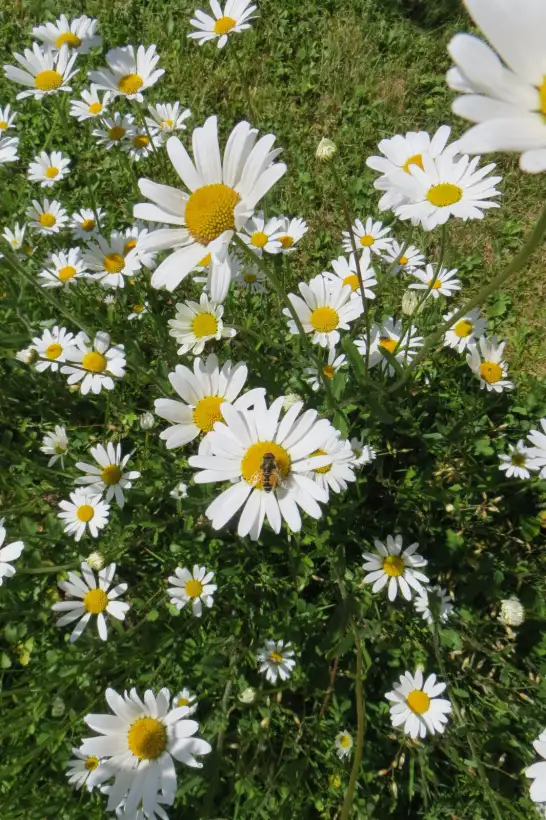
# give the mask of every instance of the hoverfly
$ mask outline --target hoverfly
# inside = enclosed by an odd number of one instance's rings
[[[274,454],[269,452],[264,454],[261,465],[258,471],[253,475],[250,483],[255,487],[261,484],[265,493],[270,493],[278,486],[284,486],[283,475],[277,464]]]

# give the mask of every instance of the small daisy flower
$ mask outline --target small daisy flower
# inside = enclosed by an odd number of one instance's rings
[[[435,270],[436,266],[428,263],[424,271],[414,270],[410,274],[420,281],[409,285],[409,289],[429,291],[426,298],[430,296],[437,300],[440,295],[447,297],[452,296],[454,292],[461,289],[461,285],[460,280],[454,278],[458,271],[457,269],[448,270],[447,268],[441,268],[440,271]]]
[[[282,234],[277,238],[281,244],[281,253],[286,254],[293,253],[296,249],[294,246],[301,240],[308,230],[308,226],[305,220],[301,218],[294,218],[290,219],[286,217],[279,217],[280,223],[279,230]]]
[[[102,117],[104,113],[107,109],[112,97],[111,92],[104,92],[101,100],[96,85],[91,85],[89,90],[82,90],[81,95],[82,100],[71,100],[70,105],[70,115],[76,118],[79,122]]]
[[[336,349],[332,347],[328,351],[327,363],[321,366],[322,372],[329,380],[333,380],[335,374],[346,364],[346,357],[344,354],[336,355]],[[319,374],[319,370],[315,367],[304,368],[304,373],[305,381],[312,387],[313,391],[318,391],[323,385],[323,381]]]
[[[406,248],[395,240],[393,240],[391,249],[384,254],[384,261],[394,266],[391,274],[395,275],[400,272],[412,272],[416,268],[424,267],[426,263],[425,257],[416,246],[410,245]]]
[[[531,476],[531,471],[538,470],[539,466],[533,460],[530,448],[526,447],[523,440],[519,440],[515,446],[508,445],[509,453],[499,455],[500,462],[499,469],[505,472],[507,478],[529,479]]]
[[[256,265],[249,263],[245,260],[242,267],[233,280],[235,285],[250,291],[253,295],[267,292],[267,280],[265,275]]]
[[[24,548],[24,541],[13,542],[2,547],[6,536],[6,530],[4,526],[5,518],[0,519],[0,586],[2,586],[4,578],[11,578],[17,572],[10,562],[17,560],[20,556]]]
[[[444,335],[444,345],[455,349],[460,353],[464,352],[469,346],[476,344],[479,338],[485,333],[486,327],[486,322],[482,317],[479,309],[475,308],[466,315],[457,321]],[[457,311],[455,310],[443,316],[444,321],[449,321]]]
[[[330,464],[313,469],[308,475],[329,495],[329,490],[338,493],[347,489],[347,482],[352,482],[356,480],[354,473],[355,457],[349,442],[341,439],[338,430],[334,431],[321,447],[312,453],[311,456],[329,456]]]
[[[245,224],[242,231],[238,235],[253,252],[258,256],[262,256],[264,252],[274,254],[280,253],[282,246],[280,239],[282,224],[281,218],[273,217],[265,221],[263,211],[260,211]]]
[[[342,759],[350,755],[353,745],[353,739],[349,732],[345,730],[343,730],[336,735],[335,742],[336,753],[339,758]]]
[[[164,73],[164,69],[156,69],[157,64],[160,58],[156,51],[156,45],[151,45],[146,49],[143,45],[139,46],[136,53],[133,45],[110,49],[105,57],[109,67],[96,71],[90,71],[88,75],[91,81],[95,83],[97,88],[112,92],[112,96],[122,96],[142,102],[144,97],[141,92],[155,84]]]
[[[125,241],[123,248],[123,254],[126,258],[132,250],[135,250],[138,260],[142,265],[150,270],[154,270],[156,266],[156,258],[157,254],[153,251],[147,250],[142,247],[145,238],[149,233],[151,229],[144,227],[143,223],[137,222],[134,225],[126,229],[123,233]]]
[[[142,320],[143,316],[149,312],[149,305],[148,301],[143,302],[145,303],[135,304],[132,305],[132,311],[127,317],[129,321]]]
[[[202,353],[207,342],[213,339],[218,340],[222,338],[233,338],[236,334],[235,329],[224,326],[222,318],[224,311],[223,306],[210,301],[206,293],[201,293],[200,302],[188,301],[176,305],[177,311],[175,318],[167,322],[171,328],[169,335],[176,339],[181,345],[177,354],[182,355],[190,352],[197,355]]]
[[[72,51],[81,54],[87,54],[91,48],[102,46],[102,38],[96,34],[98,27],[98,20],[90,18],[85,15],[70,20],[62,13],[55,23],[50,22],[32,29],[32,37],[42,41],[45,45],[50,46],[53,51],[60,50],[64,44]]]
[[[305,331],[313,335],[312,342],[323,347],[334,347],[340,340],[339,329],[348,330],[349,324],[362,314],[362,301],[351,299],[353,292],[349,285],[343,285],[341,280],[329,280],[319,274],[308,283],[299,283],[298,287],[304,299],[292,293],[287,294],[299,317]],[[289,318],[288,323],[289,332],[297,336],[299,332],[288,308],[283,308],[283,314]]]
[[[81,575],[73,572],[68,572],[68,581],[62,581],[58,583],[59,588],[68,595],[80,600],[65,600],[52,605],[52,611],[66,613],[55,623],[59,628],[79,619],[70,637],[70,643],[75,642],[83,632],[92,615],[97,615],[97,628],[99,636],[103,641],[107,641],[107,627],[104,613],[123,621],[130,604],[117,600],[127,589],[127,584],[123,583],[111,588],[117,565],[113,563],[98,572],[98,583],[93,571],[85,561],[81,563]]]
[[[151,132],[149,136],[145,128],[141,128],[135,127],[126,140],[122,142],[121,146],[123,151],[127,152],[134,161],[138,161],[154,153],[157,147],[161,146],[161,140],[159,136]]]
[[[515,627],[521,626],[525,620],[525,609],[519,600],[516,596],[512,596],[508,599],[503,599],[501,602],[501,606],[498,620],[506,626]]]
[[[514,384],[506,378],[509,366],[503,361],[504,342],[499,343],[495,335],[489,339],[485,336],[481,336],[476,344],[468,345],[467,362],[470,368],[480,380],[480,387],[489,391],[501,392],[505,390],[513,389]]]
[[[168,587],[168,592],[171,596],[170,603],[175,606],[181,611],[190,600],[194,617],[201,617],[203,609],[203,603],[210,609],[213,605],[213,596],[217,589],[217,585],[209,583],[215,575],[212,571],[207,572],[206,567],[201,567],[194,565],[192,573],[186,568],[179,567],[175,568],[175,576],[169,576],[168,581],[174,586]]]
[[[56,253],[52,253],[44,269],[38,274],[41,281],[41,286],[45,288],[68,287],[75,284],[79,279],[86,278],[87,267],[82,258],[82,254],[81,249],[76,247]]]
[[[403,329],[401,320],[396,321],[392,318],[387,318],[381,326],[373,325],[371,329],[369,360],[369,366],[373,367],[379,364],[382,371],[391,376],[395,375],[395,369],[380,352],[384,349],[391,353],[402,366],[407,365],[415,355],[418,349],[423,343],[422,337],[418,336],[416,327],[412,325],[404,330]],[[363,336],[355,340],[356,346],[364,358],[366,351],[366,340]]]
[[[283,682],[290,678],[293,672],[296,662],[293,658],[295,653],[290,642],[285,645],[283,640],[276,641],[269,639],[265,641],[265,645],[257,654],[256,658],[259,664],[259,673],[264,674],[267,681],[275,685],[279,677]]]
[[[234,33],[239,33],[251,27],[249,21],[255,17],[256,5],[252,5],[250,0],[227,0],[223,12],[218,0],[210,0],[210,7],[214,17],[213,17],[199,9],[195,11],[195,15],[189,22],[198,31],[188,34],[188,38],[195,39],[202,45],[211,40],[218,39],[217,48],[223,48],[227,42],[228,36]]]
[[[6,137],[4,138],[0,137],[0,165],[10,163],[18,160],[19,156],[18,154],[19,138],[15,137]]]
[[[173,499],[178,500],[182,500],[188,496],[187,488],[188,490],[188,485],[180,481],[173,489],[169,494]]]
[[[413,676],[408,671],[400,676],[400,684],[394,684],[394,689],[386,694],[386,698],[394,704],[390,708],[392,726],[397,727],[403,725],[403,731],[413,739],[425,738],[427,734],[443,733],[452,707],[450,701],[437,697],[446,690],[446,683],[437,682],[436,675],[432,674],[424,681],[422,672],[418,669]]]
[[[81,381],[80,393],[85,396],[90,390],[97,395],[102,389],[113,390],[115,380],[111,377],[124,378],[126,365],[124,345],[110,345],[110,335],[99,330],[92,343],[84,333],[80,333],[76,340],[76,345],[67,351],[67,360],[74,363],[65,365],[61,369],[61,373],[69,375],[68,381],[69,385],[75,384]]]
[[[70,220],[70,228],[75,239],[82,239],[87,242],[99,232],[102,220],[106,215],[101,208],[97,208],[96,212],[91,209],[83,208],[72,214]]]
[[[362,248],[362,252],[369,258],[371,253],[382,255],[391,250],[393,238],[389,235],[391,231],[391,227],[383,227],[383,224],[379,221],[374,222],[372,218],[367,218],[365,223],[358,219],[355,222],[352,227],[357,249]],[[352,247],[350,235],[347,231],[343,231],[343,239],[342,244],[345,251],[352,252]]]
[[[109,150],[115,146],[123,146],[124,142],[130,138],[134,132],[134,116],[127,114],[122,114],[116,111],[111,118],[105,118],[101,120],[102,128],[97,128],[92,131],[92,135],[97,138],[98,144],[106,145],[106,150]]]
[[[180,130],[186,130],[187,127],[185,122],[191,115],[190,109],[181,110],[181,103],[178,101],[173,104],[157,104],[148,106],[148,110],[151,116],[145,118],[146,123],[151,131],[157,131],[162,141],[166,140],[169,136]]]
[[[59,505],[62,511],[57,516],[63,521],[65,533],[74,535],[76,542],[80,541],[87,528],[92,537],[98,537],[99,531],[105,527],[108,522],[110,506],[102,501],[100,496],[92,495],[86,490],[78,489],[70,494],[70,501],[61,501]]]
[[[372,592],[378,592],[388,584],[388,597],[390,601],[395,601],[399,589],[405,599],[409,601],[412,597],[412,589],[421,595],[423,588],[422,583],[428,584],[428,578],[416,568],[426,566],[428,562],[420,555],[416,554],[419,544],[415,542],[402,551],[403,540],[401,535],[392,536],[388,535],[386,545],[375,538],[374,543],[377,553],[364,553],[365,562],[362,567],[367,573],[363,580],[365,584],[373,583]]]
[[[122,456],[121,444],[115,445],[110,441],[105,448],[102,443],[90,449],[91,454],[97,463],[97,465],[80,462],[76,462],[76,467],[87,474],[75,479],[75,484],[84,484],[90,492],[100,496],[104,495],[106,502],[110,502],[114,496],[119,507],[124,507],[124,490],[130,489],[134,480],[140,477],[140,471],[125,471],[126,466],[132,454]]]
[[[121,233],[113,230],[108,240],[99,234],[88,245],[83,258],[87,268],[92,272],[89,277],[99,282],[104,287],[121,288],[125,287],[125,279],[130,278],[141,269],[141,263],[138,257],[136,250]]]
[[[58,201],[45,198],[42,203],[36,200],[32,200],[32,204],[27,211],[27,216],[29,220],[29,225],[38,233],[42,235],[49,235],[57,233],[66,226],[68,219],[66,211]]]
[[[446,622],[449,618],[454,608],[451,596],[447,592],[444,588],[437,585],[424,589],[414,600],[414,605],[416,610],[429,625],[435,622]]]
[[[349,285],[353,293],[353,297],[361,301],[360,294],[360,283],[357,273],[358,267],[353,253],[348,257],[340,256],[337,260],[332,260],[331,265],[334,272],[323,272],[323,275],[330,281],[340,280],[343,285]],[[377,281],[373,267],[371,267],[369,255],[363,254],[359,262],[360,271],[364,286],[364,291],[366,299],[375,299],[375,294],[372,289],[377,285]]]
[[[65,428],[57,424],[54,431],[45,435],[42,442],[41,452],[51,456],[46,466],[51,467],[60,459],[62,468],[64,469],[64,456],[67,452],[69,447],[69,443]]]
[[[173,706],[176,708],[184,708],[188,711],[184,715],[188,717],[194,714],[198,708],[197,697],[188,688],[184,688],[173,697]]]
[[[22,228],[19,227],[19,222],[15,223],[13,231],[6,227],[1,236],[7,241],[14,251],[20,250],[23,246],[24,237],[26,228],[26,224],[23,224]]]
[[[38,43],[34,43],[32,49],[24,49],[24,56],[17,53],[13,55],[21,67],[4,65],[5,73],[7,78],[19,84],[27,86],[29,90],[23,91],[17,95],[17,99],[22,99],[28,96],[33,96],[37,99],[42,99],[44,96],[62,91],[72,91],[72,87],[68,84],[77,71],[72,70],[77,57],[76,53],[70,55],[69,46],[65,45],[58,51],[53,51],[49,46],[41,47]]]
[[[542,479],[546,478],[546,418],[542,418],[540,423],[544,432],[537,430],[532,430],[527,437],[532,446],[529,448],[528,455],[533,459],[533,464],[541,468],[540,477]]]
[[[85,787],[90,791],[97,785],[97,771],[101,762],[98,757],[84,755],[76,748],[72,747],[72,751],[74,758],[68,762],[66,775],[68,779],[68,783],[77,789]]]
[[[370,463],[377,458],[377,452],[369,445],[364,444],[364,440],[355,437],[350,439],[350,445],[353,451],[355,458],[355,466],[363,466]]]
[[[59,363],[66,363],[66,353],[69,348],[73,346],[75,342],[75,338],[74,334],[67,331],[64,327],[54,326],[51,330],[45,329],[41,337],[36,337],[32,340],[33,346],[41,359],[36,363],[36,371],[43,372],[49,369],[53,372],[57,372],[59,368]]]
[[[14,124],[16,119],[18,115],[18,112],[12,112],[9,103],[4,108],[0,107],[0,137],[2,137],[9,128],[14,128]]]

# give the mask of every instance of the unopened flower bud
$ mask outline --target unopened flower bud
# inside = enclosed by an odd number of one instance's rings
[[[408,289],[404,294],[402,298],[402,312],[406,315],[410,316],[415,313],[420,313],[423,309],[424,303],[420,304],[422,297],[419,297],[416,292]]]
[[[97,571],[101,570],[104,566],[105,560],[104,556],[99,551],[94,551],[87,557],[86,561],[89,566],[93,569]]]
[[[301,400],[301,396],[295,393],[288,393],[285,397],[283,404],[283,410],[287,410],[295,404]]]
[[[140,428],[145,431],[150,430],[154,426],[155,422],[155,418],[151,412],[144,412],[139,418]]]
[[[34,347],[29,347],[20,351],[16,355],[16,359],[26,364],[31,365],[38,359],[38,353]]]
[[[500,613],[498,618],[500,622],[507,626],[511,626],[518,627],[525,621],[525,611],[520,601],[514,595],[511,598],[502,600]]]
[[[322,138],[320,141],[316,150],[316,157],[319,161],[328,162],[333,158],[337,151],[337,147],[335,143],[331,140],[327,138]]]
[[[239,695],[239,699],[242,703],[249,704],[254,702],[256,695],[256,690],[252,687],[248,687]]]

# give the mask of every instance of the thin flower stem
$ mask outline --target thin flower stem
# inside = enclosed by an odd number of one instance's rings
[[[357,718],[357,736],[354,757],[348,787],[345,796],[340,818],[340,820],[348,820],[352,806],[360,766],[363,752],[365,726],[364,707],[363,678],[363,668],[362,649],[360,644],[360,640],[355,622],[351,618],[351,626],[354,637],[356,653],[356,669],[355,694]]]

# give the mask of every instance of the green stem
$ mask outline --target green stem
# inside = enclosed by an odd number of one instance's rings
[[[345,796],[340,818],[340,820],[348,820],[352,806],[358,775],[363,753],[365,722],[364,714],[363,673],[362,651],[358,632],[353,619],[351,624],[355,642],[356,654],[356,690],[355,694],[357,718],[357,737],[353,762],[349,783]]]

